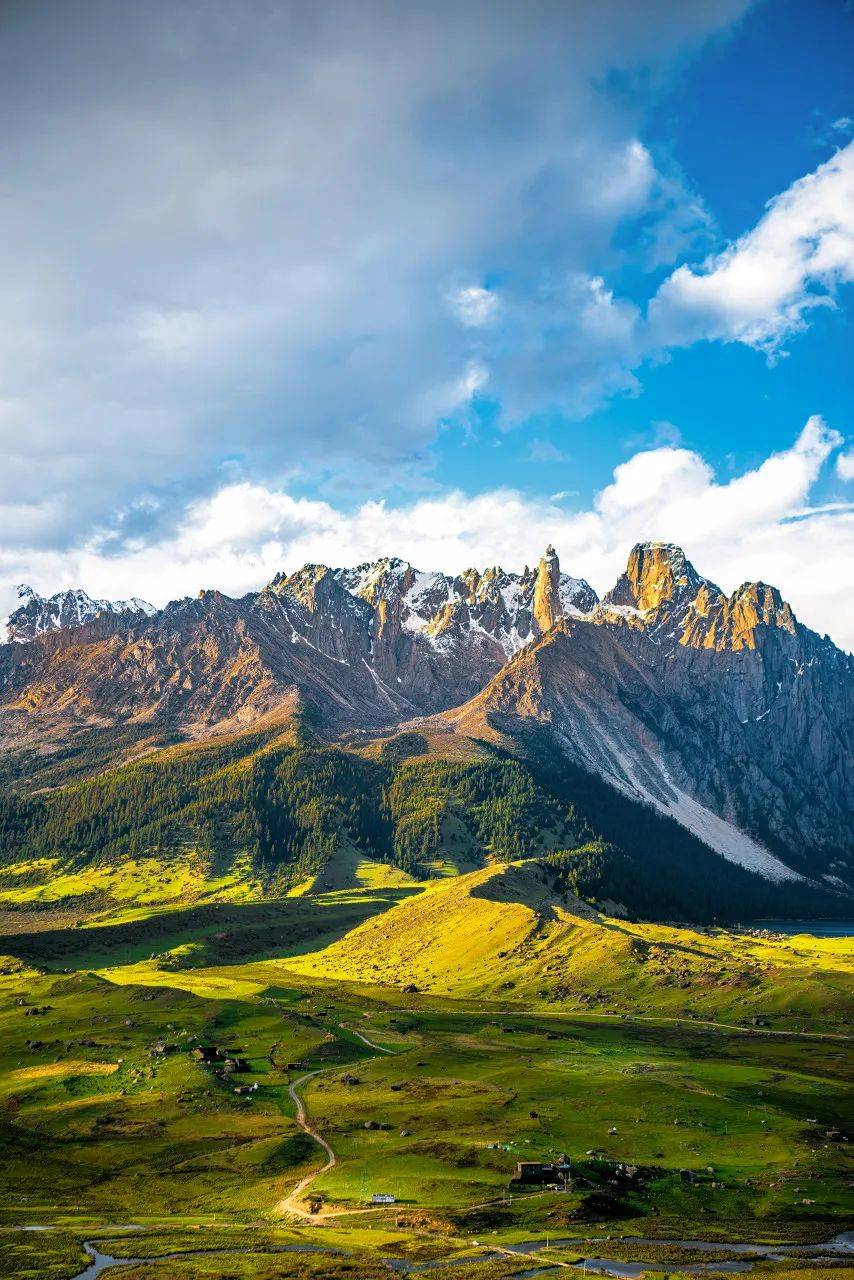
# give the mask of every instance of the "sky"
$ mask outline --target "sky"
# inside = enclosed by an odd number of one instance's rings
[[[854,435],[851,361],[854,257],[854,10],[848,0],[462,0],[146,0],[2,0],[0,25],[0,615],[14,607],[17,583],[162,603],[211,586],[239,595],[308,560],[341,565],[396,554],[427,570],[533,563],[552,541],[565,568],[606,591],[638,540],[678,541],[700,571],[728,591],[753,578],[777,584],[805,623],[854,649]]]

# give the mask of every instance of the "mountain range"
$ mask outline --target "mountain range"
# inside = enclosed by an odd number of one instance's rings
[[[560,803],[586,796],[582,817],[596,838],[613,839],[613,814],[620,813],[620,843],[635,859],[675,826],[687,833],[698,876],[709,852],[756,881],[787,888],[792,900],[829,914],[850,911],[854,866],[851,780],[854,775],[854,659],[800,623],[775,587],[749,581],[728,596],[698,572],[672,543],[643,543],[632,549],[625,571],[602,600],[584,579],[564,573],[551,546],[537,566],[517,575],[495,568],[453,575],[423,572],[393,557],[345,570],[310,564],[236,600],[212,589],[156,610],[137,598],[110,603],[70,590],[46,599],[22,587],[22,605],[7,619],[0,651],[0,736],[14,764],[8,785],[15,793],[38,791],[44,763],[65,757],[74,741],[87,741],[86,763],[47,779],[62,783],[115,766],[144,750],[298,729],[300,743],[360,760],[395,754],[427,762],[491,758],[521,762]],[[437,839],[445,839],[450,818],[477,827],[458,799],[446,796]],[[338,830],[353,840],[339,807]]]

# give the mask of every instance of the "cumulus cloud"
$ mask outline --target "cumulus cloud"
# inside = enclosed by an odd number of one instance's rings
[[[775,353],[790,336],[805,327],[811,309],[833,306],[836,287],[854,280],[854,143],[849,144],[816,170],[803,177],[771,201],[757,225],[721,253],[712,256],[698,269],[682,265],[666,279],[648,308],[649,342],[659,346],[685,345],[700,339],[736,341]]]
[[[854,451],[849,451],[838,456],[836,467],[837,473],[841,479],[847,481],[854,480]]]
[[[770,201],[755,227],[696,267],[682,265],[668,275],[645,307],[616,294],[600,273],[551,270],[535,277],[509,278],[502,286],[500,313],[485,290],[471,289],[458,295],[459,314],[471,328],[492,320],[487,331],[479,330],[479,353],[502,408],[502,424],[509,427],[547,410],[581,419],[612,397],[640,394],[640,371],[648,360],[665,358],[669,351],[705,340],[743,343],[776,357],[788,339],[807,326],[811,311],[834,306],[837,288],[854,280],[854,146],[853,142]],[[708,215],[675,179],[650,172],[643,147],[637,143],[608,158],[616,173],[599,179],[603,208],[621,192],[625,211],[635,202],[669,208],[669,216],[656,220],[652,245],[634,244],[632,253],[649,268],[666,252],[683,254],[710,232]]]
[[[0,206],[0,503],[37,507],[41,546],[69,545],[112,511],[150,494],[150,519],[178,520],[188,497],[217,488],[226,459],[248,476],[284,481],[325,473],[376,492],[390,482],[419,487],[437,427],[465,408],[486,375],[516,419],[550,401],[575,414],[634,381],[605,361],[608,328],[624,321],[619,304],[592,295],[586,321],[597,335],[588,361],[580,341],[569,361],[542,361],[542,396],[535,375],[544,324],[574,335],[572,280],[604,271],[616,227],[643,212],[663,243],[694,214],[684,191],[674,196],[639,137],[645,111],[686,55],[741,16],[749,0],[568,5],[561,0],[439,0],[402,5],[386,0],[246,5],[245,0],[151,0],[143,6],[100,0],[0,4],[0,116],[15,125],[0,131],[0,161],[8,194]],[[522,303],[516,320],[487,353],[482,344],[499,309],[485,281],[497,271]],[[631,76],[639,91],[616,98],[601,91],[604,76]],[[33,541],[31,526],[8,515],[6,543]],[[473,283],[448,307],[448,294],[462,279]]]
[[[62,558],[54,552],[0,553],[0,605],[12,606],[15,583],[30,576],[43,592],[79,583],[98,596],[141,595],[161,604],[171,597],[214,585],[234,595],[259,587],[281,569],[293,570],[305,561],[347,565],[393,553],[423,568],[459,571],[473,564],[500,563],[513,570],[535,561],[550,541],[558,548],[564,568],[588,578],[601,592],[612,585],[635,541],[654,538],[680,542],[699,570],[730,592],[744,580],[761,579],[779,586],[804,622],[854,648],[854,511],[849,505],[814,505],[812,494],[841,439],[820,417],[812,417],[789,448],[769,456],[757,467],[722,482],[701,455],[681,447],[665,446],[638,452],[615,469],[612,480],[587,508],[570,513],[558,505],[567,495],[558,492],[538,502],[506,488],[473,496],[458,492],[421,498],[401,508],[372,500],[347,513],[324,501],[299,498],[259,483],[237,482],[189,505],[176,532],[159,543],[108,555],[96,538],[89,546]]]

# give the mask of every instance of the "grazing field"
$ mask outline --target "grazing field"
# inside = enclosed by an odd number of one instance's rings
[[[194,905],[80,923],[53,918],[49,928],[4,930],[0,968],[0,1151],[4,1193],[0,1219],[7,1276],[69,1280],[85,1267],[84,1240],[110,1256],[142,1259],[119,1272],[126,1277],[378,1276],[431,1263],[430,1275],[500,1277],[601,1257],[678,1269],[717,1261],[675,1245],[628,1243],[626,1239],[820,1245],[852,1225],[852,1167],[847,1139],[854,1102],[851,1067],[850,948],[846,940],[786,939],[628,923],[549,896],[534,866],[491,868],[424,886],[377,884],[273,901]],[[793,1255],[783,1261],[751,1260],[757,1272],[812,1280],[819,1262]],[[563,1164],[563,1172],[529,1184],[518,1180],[517,1163]]]

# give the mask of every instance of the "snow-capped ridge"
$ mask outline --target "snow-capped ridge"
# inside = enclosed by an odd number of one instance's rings
[[[121,600],[92,599],[82,588],[66,589],[46,598],[27,584],[18,584],[17,597],[24,602],[8,616],[0,627],[0,643],[25,643],[44,633],[83,625],[104,614],[117,615],[125,614],[149,617],[157,612],[153,605],[137,597]]]
[[[420,637],[435,649],[445,652],[463,643],[492,644],[505,659],[542,633],[559,616],[586,616],[599,600],[587,581],[560,572],[557,554],[551,545],[540,563],[554,578],[553,599],[539,622],[535,616],[535,599],[538,570],[525,569],[522,574],[510,573],[497,564],[481,570],[472,566],[455,575],[419,569],[398,557],[385,557],[347,569],[332,570],[333,576],[346,590],[377,609],[382,602],[399,612],[401,630]]]

